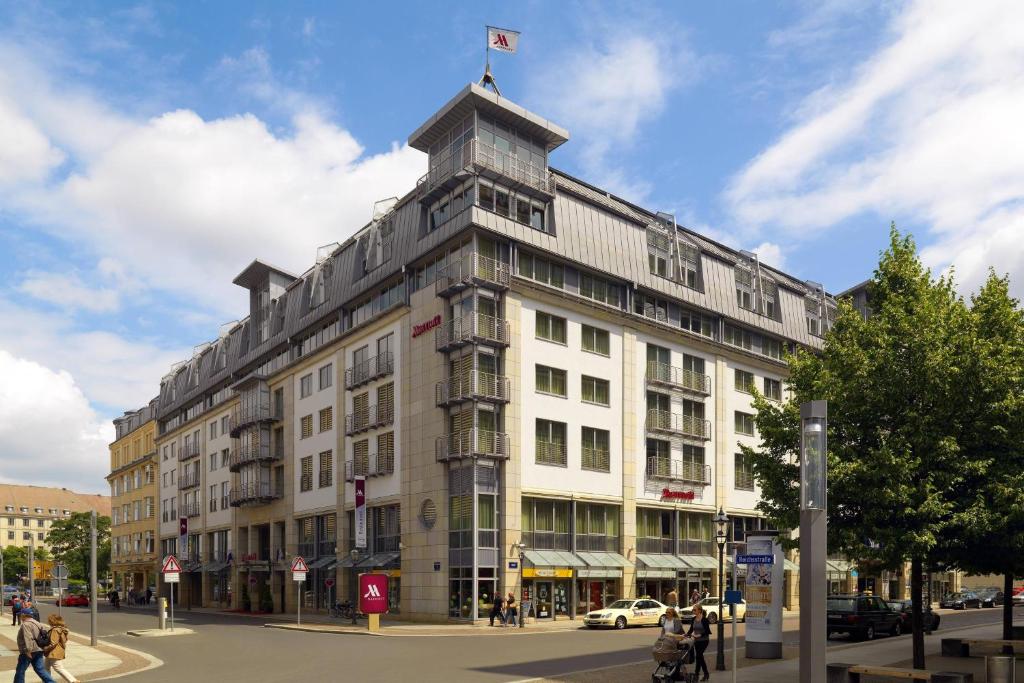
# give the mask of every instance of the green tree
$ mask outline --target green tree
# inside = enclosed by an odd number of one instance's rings
[[[1010,295],[1009,278],[991,274],[971,303],[972,347],[967,369],[973,380],[964,389],[963,408],[966,414],[961,444],[978,466],[970,483],[970,504],[956,519],[955,528],[946,536],[947,546],[944,553],[948,562],[970,573],[1001,574],[1004,578],[1003,639],[1011,639],[1013,617],[1011,597],[1014,577],[1024,574],[1024,560],[1019,551],[1024,545],[1024,382],[1024,312]]]
[[[20,576],[27,575],[27,549],[23,547],[11,546],[3,547],[3,559],[5,580],[11,584],[15,584]]]
[[[913,610],[913,656],[915,668],[924,668],[922,609],[923,565],[936,554],[945,530],[953,524],[977,467],[958,447],[962,415],[960,409],[965,378],[963,359],[969,345],[969,314],[965,303],[956,295],[951,278],[934,279],[918,258],[913,240],[892,228],[889,248],[883,253],[868,290],[873,314],[866,320],[844,301],[820,354],[802,351],[790,359],[792,398],[780,407],[758,396],[756,423],[763,442],[759,449],[743,448],[751,459],[764,496],[758,507],[781,529],[799,527],[799,466],[795,452],[799,443],[799,404],[820,398],[829,401],[828,450],[829,549],[892,569],[910,560]]]
[[[51,549],[54,559],[67,565],[71,577],[90,579],[89,572],[91,539],[90,538],[90,522],[91,514],[87,512],[74,512],[68,517],[55,521],[51,527],[47,536],[47,541]],[[105,546],[109,549],[111,519],[106,516],[97,516],[97,526],[98,572],[101,576],[105,570],[98,562],[103,553],[101,549]],[[109,566],[109,550],[106,556]]]

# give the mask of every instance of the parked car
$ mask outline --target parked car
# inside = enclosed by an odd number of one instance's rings
[[[84,594],[71,593],[65,595],[60,598],[60,604],[63,606],[76,606],[89,607],[89,597]]]
[[[1003,604],[1005,599],[1004,594],[999,588],[988,588],[978,591],[978,596],[981,602],[981,606],[987,608],[992,608]]]
[[[1012,599],[1014,606],[1024,604],[1024,587],[1015,587]]]
[[[912,629],[912,600],[898,600],[896,601],[887,601],[887,605],[901,614],[901,628],[903,632],[910,632]],[[933,631],[938,629],[941,620],[940,615],[933,611],[930,606],[924,606],[922,615],[923,623],[927,630]]]
[[[710,623],[714,624],[719,620],[720,614],[719,597],[709,597],[702,599],[699,603],[706,614]],[[745,622],[745,617],[746,605],[745,601],[742,601],[735,605],[735,614],[739,622]],[[692,606],[679,610],[680,619],[684,622],[692,622],[694,617]],[[724,619],[728,621],[732,620],[731,612],[728,605],[725,605],[724,613]]]
[[[661,625],[664,620],[664,616],[667,606],[653,599],[625,599],[616,601],[602,609],[592,611],[585,615],[583,622],[585,626],[592,628],[604,626],[622,629],[634,625]]]
[[[942,598],[939,604],[940,608],[955,609],[965,609],[969,607],[981,608],[981,601],[977,594],[971,591],[960,591],[955,593],[949,594]]]
[[[833,595],[827,597],[827,638],[836,633],[846,633],[854,637],[872,640],[878,633],[887,633],[898,637],[903,631],[901,614],[892,608],[878,596],[854,595]]]

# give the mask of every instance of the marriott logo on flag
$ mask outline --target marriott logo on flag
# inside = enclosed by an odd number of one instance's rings
[[[519,32],[496,28],[492,27],[488,27],[488,48],[510,53],[516,53],[517,47]]]

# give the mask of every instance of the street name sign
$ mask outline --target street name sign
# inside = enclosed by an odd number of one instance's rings
[[[739,554],[736,559],[736,564],[774,564],[774,555],[748,554]]]

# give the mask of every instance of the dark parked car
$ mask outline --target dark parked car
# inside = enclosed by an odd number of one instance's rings
[[[989,588],[985,589],[982,589],[977,592],[982,607],[989,608],[1004,604],[1004,594],[999,588]]]
[[[832,595],[827,598],[827,637],[831,637],[833,633],[847,633],[854,637],[872,640],[878,633],[888,633],[895,636],[904,632],[900,614],[879,597],[860,595]]]
[[[944,596],[939,604],[940,608],[957,609],[965,609],[969,607],[981,608],[981,601],[977,594],[971,591],[961,591]]]
[[[909,600],[901,600],[899,601],[887,601],[888,605],[900,614],[902,631],[909,632],[912,630],[912,602]],[[931,606],[924,606],[922,617],[926,630],[934,631],[939,628],[940,620],[940,615],[932,611]]]

